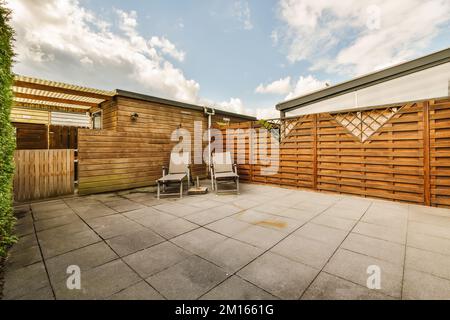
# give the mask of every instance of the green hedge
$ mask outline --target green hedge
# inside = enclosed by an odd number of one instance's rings
[[[12,102],[12,94],[11,87],[13,79],[11,70],[13,55],[12,45],[13,37],[13,29],[9,26],[10,12],[5,6],[4,2],[0,0],[0,256],[6,255],[6,248],[16,240],[12,234],[15,220],[14,218],[12,204],[13,199],[12,192],[12,181],[14,170],[13,155],[15,147],[15,140],[13,128],[9,121]]]

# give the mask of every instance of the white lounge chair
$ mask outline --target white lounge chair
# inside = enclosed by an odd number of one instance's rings
[[[190,180],[190,169],[189,171],[190,163],[190,154],[186,152],[184,153],[171,153],[168,174],[166,174],[166,167],[163,167],[163,177],[156,181],[157,185],[157,197],[159,200],[161,195],[175,195],[179,194],[180,198],[182,198],[183,192],[183,183],[186,179],[189,187]],[[179,193],[165,193],[166,186],[171,183],[179,183]],[[160,188],[162,184],[163,192],[162,194]]]
[[[221,193],[227,193],[231,191],[236,191],[237,194],[239,194],[239,177],[237,173],[237,165],[232,163],[231,155],[230,152],[226,152],[218,153],[217,152],[212,155],[212,174],[213,184],[216,191],[216,194]],[[219,192],[218,185],[221,184],[229,184],[231,183],[236,184],[236,189],[226,189]]]

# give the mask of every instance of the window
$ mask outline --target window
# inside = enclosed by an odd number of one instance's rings
[[[102,111],[97,111],[99,112],[94,112],[92,115],[92,128],[95,129],[102,129]]]

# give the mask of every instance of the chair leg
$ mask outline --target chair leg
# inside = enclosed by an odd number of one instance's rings
[[[159,201],[160,197],[160,184],[158,180],[157,182],[157,198]]]
[[[236,180],[236,186],[237,194],[239,194],[239,177],[237,177]]]
[[[219,191],[218,188],[218,186],[217,179],[214,180],[216,195],[217,195]]]
[[[182,198],[183,190],[183,181],[181,181],[180,184],[180,200]]]

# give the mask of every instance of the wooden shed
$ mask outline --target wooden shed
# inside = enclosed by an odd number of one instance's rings
[[[204,107],[177,101],[165,99],[117,89],[113,99],[103,102],[92,112],[100,118],[101,131],[79,130],[79,159],[80,163],[79,184],[79,192],[82,194],[124,189],[152,185],[162,172],[162,165],[168,165],[170,153],[176,142],[171,141],[171,135],[174,130],[182,128],[194,135],[194,123],[201,124],[202,134],[208,129],[208,117],[205,113]],[[212,123],[225,122],[232,123],[257,120],[253,117],[220,110],[215,110],[215,114],[212,118]],[[193,176],[205,177],[207,171],[206,166],[202,164],[194,164],[191,169]],[[198,146],[192,145],[192,150]]]
[[[201,106],[120,90],[108,91],[22,76],[16,76],[13,88],[14,98],[11,120],[16,129],[17,146],[16,157],[16,178],[15,183],[16,199],[29,200],[51,196],[65,194],[74,190],[73,184],[77,182],[79,192],[83,194],[118,190],[152,185],[161,175],[161,167],[168,164],[169,154],[175,142],[171,141],[171,135],[174,130],[182,128],[194,135],[194,123],[201,124],[202,135],[208,126],[208,117]],[[212,122],[227,122],[231,123],[256,120],[252,117],[219,110],[215,110],[215,114],[212,118]],[[199,164],[192,167],[192,175],[197,176],[205,176],[207,166]]]

